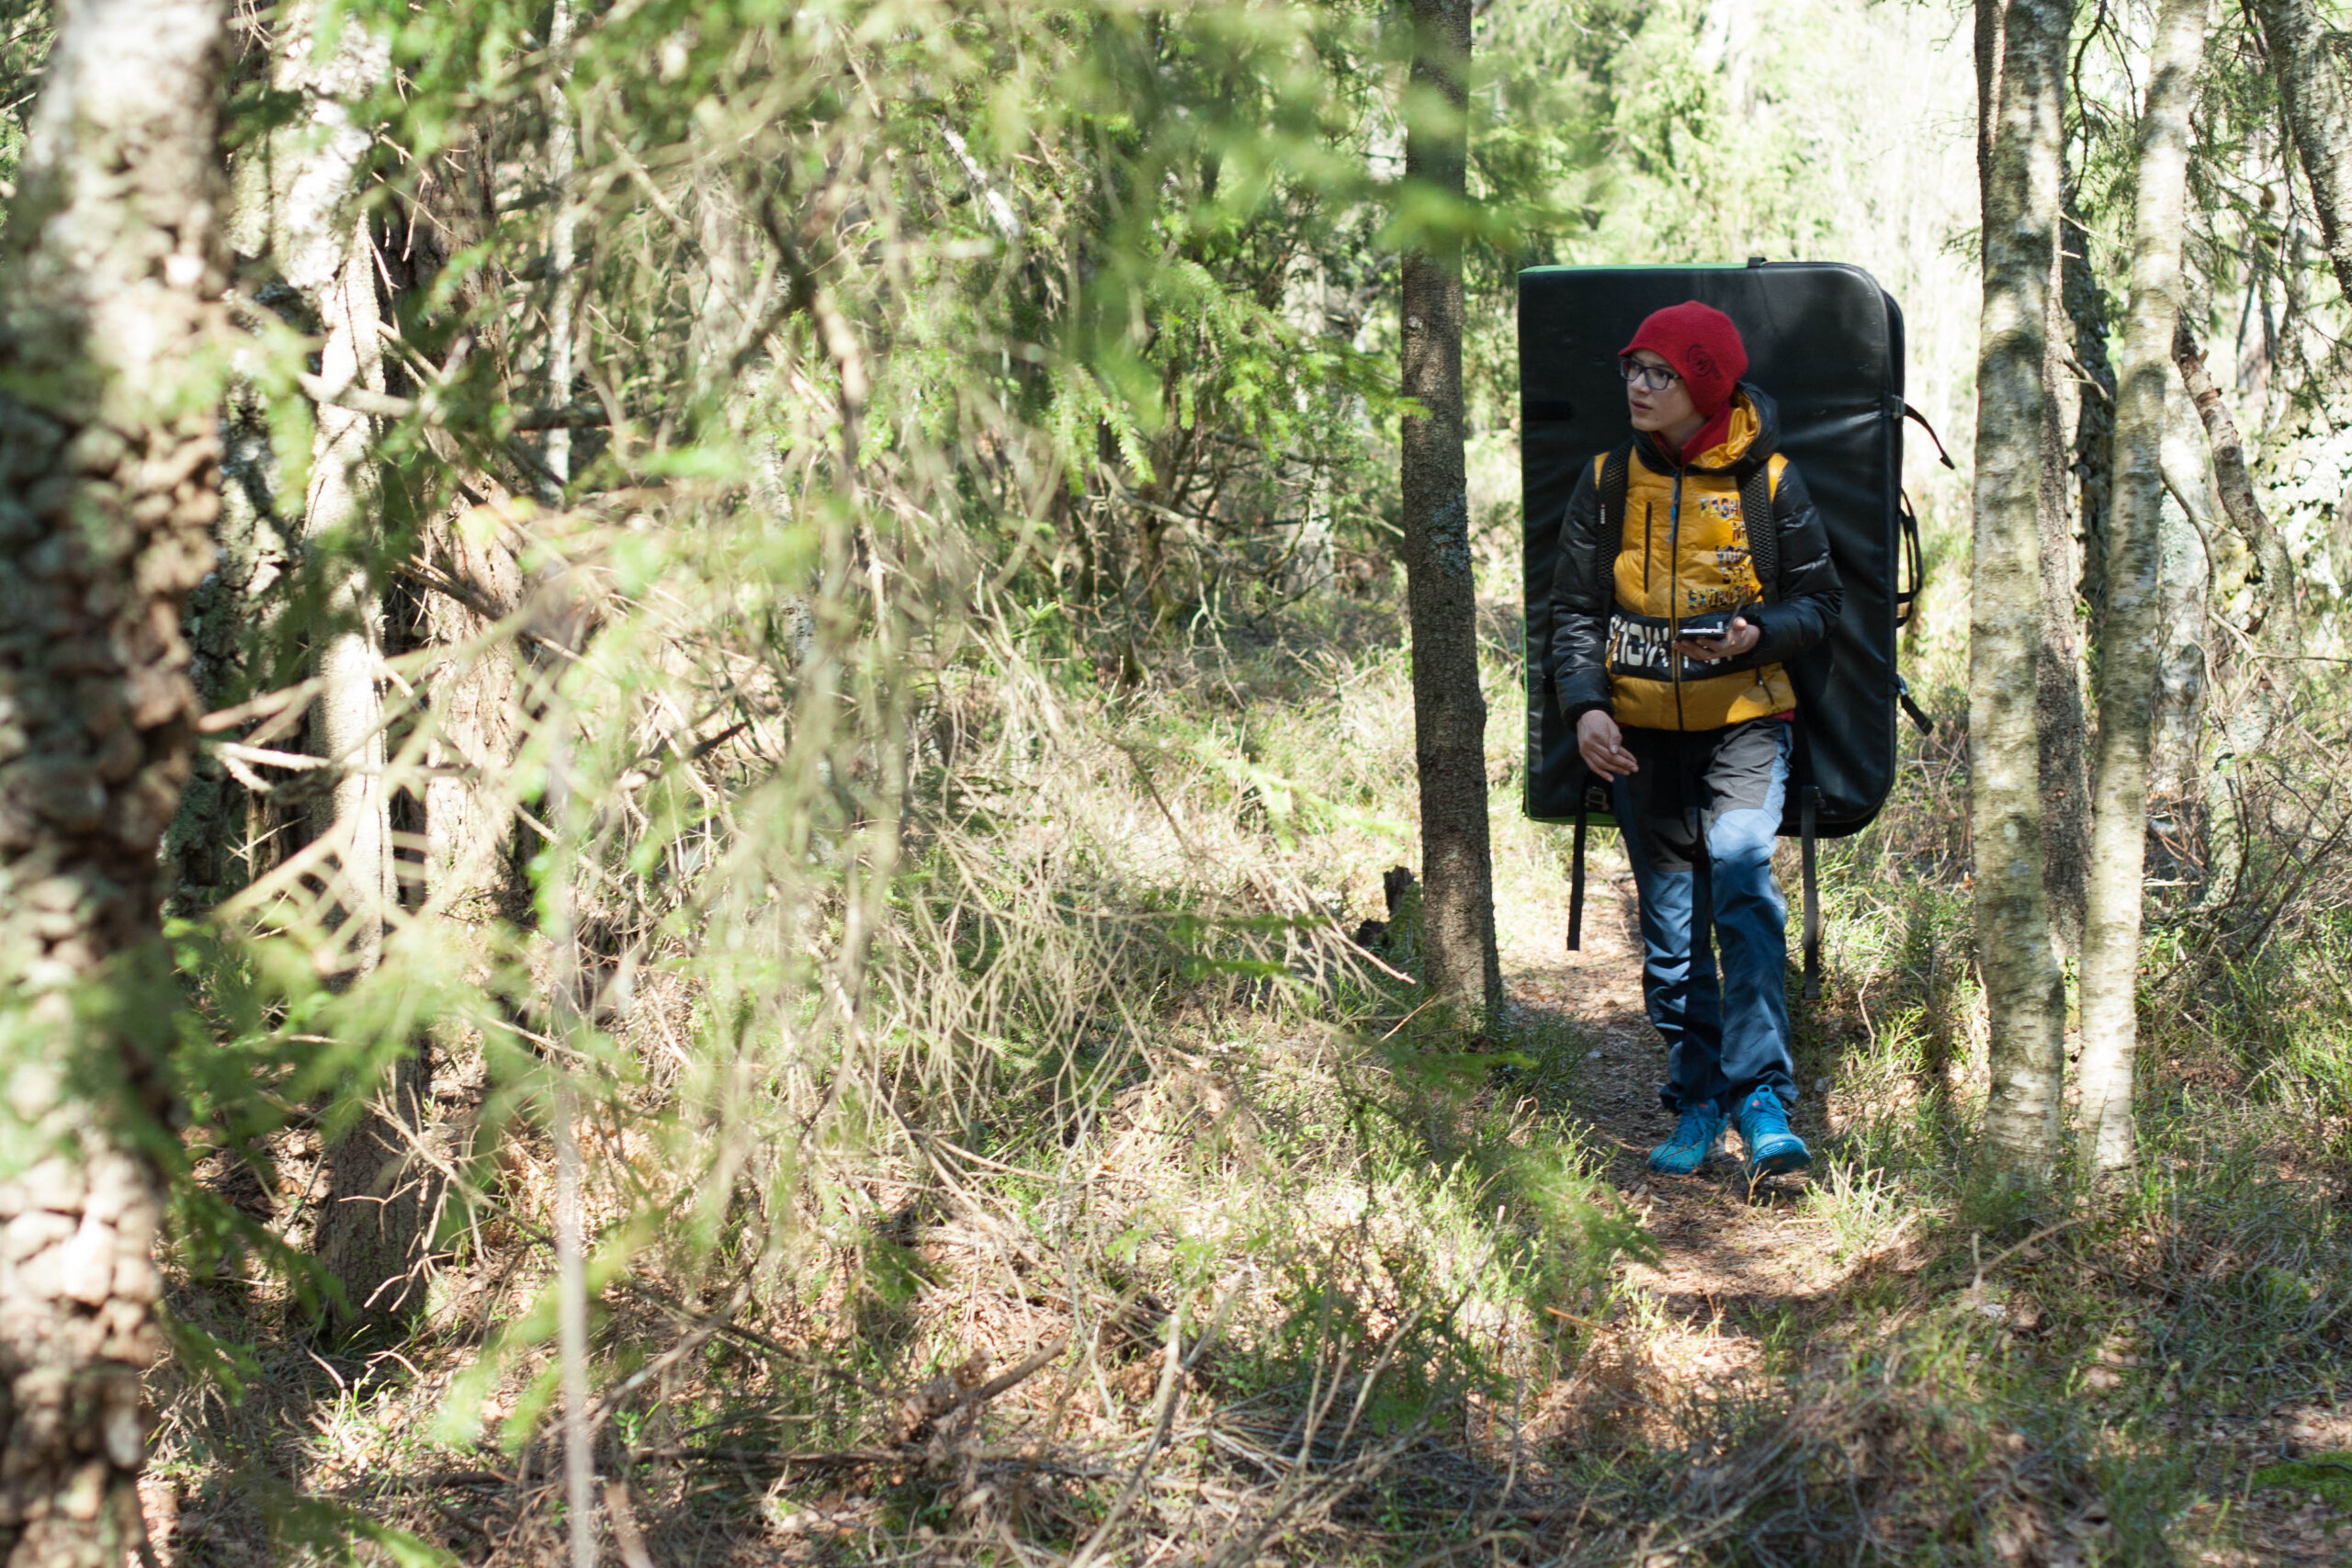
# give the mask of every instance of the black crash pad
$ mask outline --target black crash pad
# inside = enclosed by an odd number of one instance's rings
[[[1896,303],[1860,267],[1830,263],[1750,264],[1745,266],[1532,268],[1519,275],[1528,723],[1523,809],[1539,821],[1572,820],[1589,779],[1554,697],[1547,661],[1555,541],[1579,468],[1630,434],[1616,355],[1650,311],[1694,298],[1726,312],[1739,328],[1751,359],[1747,378],[1778,402],[1782,450],[1799,468],[1824,518],[1845,592],[1842,620],[1827,643],[1792,667],[1812,778],[1822,791],[1817,832],[1832,838],[1866,827],[1885,801],[1895,776],[1897,602],[1905,546],[1901,490],[1904,402],[1903,321]],[[1792,788],[1781,832],[1797,833],[1799,801]],[[1591,818],[1607,822],[1605,791],[1587,796]]]

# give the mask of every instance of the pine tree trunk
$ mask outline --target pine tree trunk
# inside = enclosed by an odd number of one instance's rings
[[[427,669],[424,686],[433,732],[424,759],[433,774],[425,782],[426,894],[436,914],[477,931],[500,919],[520,927],[533,919],[530,891],[509,852],[516,818],[505,792],[518,745],[519,682],[512,646],[501,640],[466,660],[444,660]],[[435,647],[457,648],[488,637],[497,618],[511,614],[523,602],[523,577],[513,553],[495,540],[473,539],[445,517],[425,531],[429,569],[457,592],[427,592],[422,599],[423,634]]]
[[[162,1280],[151,1258],[163,1192],[140,1140],[161,1135],[164,1092],[153,1052],[171,981],[159,937],[157,845],[192,765],[196,705],[179,615],[184,596],[211,565],[220,448],[207,345],[221,331],[217,124],[224,7],[215,0],[74,0],[63,5],[0,255],[0,353],[12,371],[0,401],[0,984],[11,1044],[3,1142],[16,1154],[0,1189],[0,1556],[12,1568],[120,1568],[143,1540],[135,1486],[145,1450],[140,1378],[161,1347],[153,1316]]]
[[[2289,126],[2312,190],[2324,247],[2345,297],[2352,299],[2352,89],[2348,89],[2341,62],[2330,46],[2332,33],[2311,0],[2255,0],[2251,8],[2258,20]]]
[[[1426,412],[1401,422],[1401,479],[1423,858],[1425,980],[1462,1008],[1489,1012],[1500,1004],[1501,987],[1494,924],[1484,742],[1487,713],[1477,667],[1476,595],[1470,550],[1464,446],[1461,345],[1464,303],[1458,240],[1435,234],[1403,258],[1403,390]],[[1459,201],[1466,191],[1465,74],[1471,50],[1471,0],[1411,0],[1416,45],[1410,80],[1419,102],[1407,118],[1407,177]]]
[[[2129,1168],[2134,1156],[2133,1082],[2151,734],[2161,645],[2162,454],[2175,326],[2181,306],[2181,258],[2190,113],[2210,0],[2165,0],[2157,17],[2150,83],[2139,136],[2132,296],[2122,350],[2114,448],[2115,502],[2109,535],[2109,608],[2098,679],[2099,742],[2089,915],[2082,963],[2081,1111],[2095,1167],[2104,1171]]]
[[[2040,522],[2047,329],[2058,216],[2063,79],[2071,19],[2068,0],[2012,0],[2002,17],[1996,123],[1985,167],[1984,273],[1974,481],[1970,686],[1971,805],[1978,940],[1991,1022],[1991,1089],[1984,1135],[1987,1155],[1996,1165],[2037,1179],[2050,1171],[2057,1153],[2064,1071],[2063,1013],[2052,1006],[2056,979],[2043,880],[2037,705],[2042,634]]]
[[[255,694],[257,629],[267,626],[281,605],[293,548],[271,495],[277,478],[268,438],[266,407],[251,384],[231,388],[222,414],[221,514],[216,528],[217,565],[189,596],[185,634],[191,647],[190,676],[204,709],[226,707]],[[165,840],[169,913],[197,919],[230,897],[288,851],[277,799],[251,792],[213,757],[200,754]]]

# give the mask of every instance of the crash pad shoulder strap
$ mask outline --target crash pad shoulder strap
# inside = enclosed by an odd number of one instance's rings
[[[1608,583],[1612,580],[1615,560],[1623,547],[1623,534],[1628,497],[1633,444],[1629,439],[1614,446],[1597,459],[1600,505],[1600,525],[1597,531],[1595,583]]]
[[[1595,541],[1594,583],[1608,584],[1613,582],[1614,562],[1623,544],[1623,533],[1628,496],[1633,444],[1629,439],[1595,458],[1600,513]],[[1572,861],[1571,892],[1566,946],[1569,952],[1580,952],[1582,913],[1585,890],[1585,856],[1589,816],[1596,808],[1592,799],[1594,777],[1585,771],[1577,781]]]
[[[1766,604],[1778,602],[1781,541],[1772,506],[1788,459],[1776,452],[1764,463],[1743,478],[1740,486],[1741,521],[1747,538],[1750,560],[1758,582],[1761,598]]]

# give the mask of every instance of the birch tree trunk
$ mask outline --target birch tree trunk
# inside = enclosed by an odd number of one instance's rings
[[[145,1450],[140,1378],[161,1347],[153,1314],[162,1281],[151,1258],[163,1195],[139,1126],[164,1110],[154,1027],[172,983],[159,938],[157,845],[191,768],[196,706],[179,622],[182,599],[211,564],[219,447],[211,369],[221,269],[217,121],[224,7],[216,0],[73,0],[62,6],[0,260],[0,1005],[7,1018],[0,1260],[0,1557],[12,1568],[120,1568],[143,1540],[135,1485]]]
[[[2261,586],[2245,628],[2249,634],[2260,628],[2273,608],[2287,608],[2285,630],[2291,638],[2296,633],[2292,614],[2292,566],[2285,542],[2262,508],[2253,484],[2239,428],[2207,367],[2199,345],[2185,319],[2177,323],[2171,346],[2172,355],[2192,403],[2207,433],[2217,492],[2224,516],[2253,554]]]
[[[557,1157],[558,1325],[570,1547],[572,1568],[595,1568],[597,1549],[587,1365],[589,1310],[578,1095],[568,1068],[556,1067],[552,1130]],[[548,89],[549,180],[556,204],[550,225],[548,377],[550,406],[568,406],[573,377],[573,272],[576,223],[571,188],[578,151],[571,107],[559,78]],[[571,868],[560,864],[548,872],[547,935],[557,949],[551,985],[550,1032],[567,1045],[577,1032],[582,999],[579,943]],[[571,720],[563,701],[556,696],[544,718],[557,732],[548,758],[547,809],[560,843],[578,842],[571,770]],[[560,505],[572,471],[570,431],[551,430],[544,446],[548,505]],[[554,0],[549,34],[549,51],[560,58],[571,46],[574,18],[571,0]],[[854,455],[843,458],[844,479],[854,474]]]
[[[331,49],[321,55],[322,6],[311,0],[287,9],[276,47],[273,86],[303,107],[292,122],[275,130],[243,170],[243,206],[266,214],[266,244],[281,276],[313,312],[322,329],[313,440],[300,534],[306,552],[331,564],[325,631],[314,650],[314,671],[322,686],[311,716],[311,750],[330,761],[334,782],[311,821],[312,837],[334,844],[327,903],[345,980],[369,974],[380,964],[388,914],[397,900],[385,765],[384,710],[377,678],[384,651],[381,593],[362,568],[343,564],[346,553],[376,525],[381,489],[372,457],[373,418],[334,401],[343,392],[386,390],[377,259],[356,198],[373,137],[351,109],[390,70],[385,40],[354,17],[335,18]],[[331,1314],[335,1330],[394,1321],[408,1304],[432,1194],[413,1174],[412,1141],[423,1132],[430,1065],[423,1047],[399,1054],[367,1115],[326,1150],[327,1190],[319,1211],[314,1250],[348,1298]]]
[[[383,707],[377,682],[383,652],[383,617],[379,597],[364,569],[339,562],[374,525],[381,491],[368,455],[374,434],[371,417],[330,401],[315,408],[316,423],[303,525],[304,544],[317,558],[336,562],[326,606],[327,631],[315,650],[315,670],[322,688],[311,714],[312,750],[329,761],[334,782],[313,824],[313,838],[335,840],[334,917],[346,976],[371,973],[381,960],[387,908],[391,900]],[[330,389],[383,390],[382,343],[371,243],[363,225],[346,220],[327,235],[307,237],[301,250],[287,252],[288,279],[314,301],[326,327],[318,378]],[[334,265],[322,283],[310,282],[311,264],[331,259]]]
[[[2237,649],[2266,626],[2273,610],[2285,609],[2274,632],[2292,649],[2299,643],[2301,629],[2292,602],[2291,567],[2284,541],[2267,517],[2254,489],[2238,425],[2206,365],[2200,347],[2184,317],[2177,326],[2172,353],[2190,404],[2203,426],[2219,514],[2241,538],[2253,557],[2243,636],[2226,638],[2213,662],[2213,683],[2206,706],[2221,719],[2216,764],[2204,779],[2207,877],[2199,909],[2213,910],[2235,899],[2245,875],[2247,835],[2239,783],[2243,760],[2261,754],[2282,714],[2278,690],[2259,667],[2249,669]],[[2218,525],[2207,528],[2208,561]]]
[[[336,840],[334,895],[346,975],[364,976],[380,964],[389,911],[398,899],[391,848],[384,708],[377,679],[383,654],[382,595],[364,570],[342,570],[328,601],[331,632],[317,650],[317,673],[323,685],[312,715],[312,750],[332,761],[336,776],[313,835]],[[435,1195],[413,1146],[425,1130],[430,1097],[430,1046],[422,1040],[394,1055],[365,1116],[326,1150],[328,1187],[316,1224],[315,1252],[348,1298],[330,1316],[337,1330],[392,1324],[422,1301],[418,1266]],[[303,534],[311,550],[336,553],[376,526],[381,494],[372,457],[373,420],[350,409],[319,405]],[[383,391],[382,344],[372,243],[363,223],[345,229],[341,267],[318,299],[327,329],[319,374],[326,383]]]
[[[2149,751],[2159,662],[2164,442],[2174,333],[2181,305],[2181,264],[2189,120],[2210,0],[2165,0],[2157,16],[2149,85],[2139,134],[2132,293],[2121,353],[2114,449],[2115,503],[2108,535],[2108,611],[2098,677],[2099,738],[2087,924],[2082,961],[2081,1114],[2094,1165],[2100,1171],[2128,1168],[2134,1157],[2133,1088],[2137,988],[2145,859]]]
[[[2082,538],[2078,594],[2089,609],[2088,643],[2097,647],[2105,613],[2107,558],[2106,530],[2112,509],[2112,452],[2117,380],[2109,348],[2109,302],[2090,263],[2088,236],[2081,231],[2082,216],[2072,197],[2062,212],[2061,288],[2064,312],[2071,326],[2074,361],[2087,383],[2080,389],[2073,445],[2073,466],[2076,483]]]
[[[2006,0],[1974,0],[1973,47],[1979,113],[1975,151],[1980,182],[1980,209],[1988,213],[1991,208],[1995,142],[1998,124],[2006,18]],[[1990,227],[1980,226],[1980,263],[1989,263],[1991,238]]]
[[[1484,740],[1487,716],[1477,669],[1475,585],[1470,550],[1464,446],[1461,344],[1464,302],[1458,239],[1433,233],[1403,259],[1402,390],[1426,412],[1401,423],[1401,478],[1424,877],[1424,978],[1438,993],[1466,1008],[1492,1012],[1502,998],[1494,922]],[[1466,69],[1470,57],[1472,0],[1411,0],[1415,42],[1407,109],[1407,176],[1460,202],[1466,192]]]
[[[2289,127],[2312,190],[2328,259],[2346,298],[2352,297],[2352,89],[2347,89],[2342,64],[2329,46],[2332,33],[2311,0],[2254,0],[2251,8],[2258,21]]]
[[[2164,629],[2158,680],[2159,694],[2151,754],[2151,790],[2187,815],[2201,803],[2199,757],[2204,716],[2212,570],[2208,539],[2220,508],[2212,498],[2205,437],[2184,388],[2177,382],[2168,389],[2163,464],[2165,483],[2171,502],[2163,511],[2160,623]]]
[[[1971,805],[1978,939],[1990,1016],[1991,1090],[1984,1135],[1988,1158],[2034,1179],[2048,1174],[2057,1153],[2064,1071],[2063,1011],[2052,1006],[2057,980],[2043,882],[2037,707],[2042,605],[2040,528],[2046,338],[2058,217],[2063,77],[2073,9],[2067,0],[2011,0],[2002,16],[1996,122],[1985,165],[1984,275],[1974,480],[1970,689]]]
[[[2052,927],[2061,953],[2078,953],[2085,919],[2090,843],[2090,804],[2081,651],[2075,597],[2081,570],[2071,523],[2066,404],[2088,400],[2061,396],[2073,378],[2064,353],[2070,323],[2061,305],[2063,267],[2053,254],[2053,274],[2047,292],[2037,512],[2041,643],[2037,661],[2037,730],[2043,830],[2043,879]],[[2063,972],[2054,971],[2060,989],[2052,1002],[2063,1021],[2064,1004]],[[2065,239],[2063,220],[2052,227],[2053,251],[2063,251]]]
[[[2059,393],[2073,376],[2064,358],[2067,323],[2063,208],[2051,227],[2051,277],[2042,292],[2041,390],[2035,424],[2039,463],[2036,519],[2040,614],[2036,683],[2037,773],[2041,800],[2043,886],[2052,929],[2063,950],[2075,951],[2083,927],[2090,817],[2079,647],[2075,625],[2076,558],[2070,527],[2065,407]],[[1990,219],[1997,202],[1996,164],[2005,55],[2011,18],[2001,0],[1977,0],[1974,47],[1980,115],[1977,149],[1982,211],[1982,261],[1988,277],[1995,265],[1997,239]],[[2064,1004],[2063,971],[2052,966],[2052,1009],[2063,1029]],[[2064,186],[2062,138],[2056,178]]]

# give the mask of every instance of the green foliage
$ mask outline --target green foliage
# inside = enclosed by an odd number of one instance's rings
[[[1169,1339],[1190,1356],[1182,1438],[1157,1463],[1205,1487],[1249,1473],[1211,1415],[1270,1422],[1289,1476],[1432,1433],[1470,1451],[1472,1410],[1564,1394],[1597,1348],[1657,1327],[1626,1265],[1666,1258],[1570,1106],[1589,1040],[1555,1025],[1469,1046],[1396,973],[1416,961],[1416,891],[1373,954],[1346,940],[1413,855],[1411,713],[1395,561],[1395,255],[1402,243],[1459,246],[1470,283],[1464,349],[1490,694],[1517,691],[1514,272],[1531,264],[1850,258],[1904,301],[1917,398],[1961,441],[1973,330],[1972,107],[1954,16],[1939,8],[1581,0],[1479,12],[1465,208],[1403,178],[1401,128],[1443,110],[1406,90],[1397,9],[1352,3],[637,0],[582,9],[552,46],[543,0],[349,1],[328,18],[379,31],[397,69],[355,113],[376,137],[365,196],[403,412],[380,417],[383,511],[358,536],[303,541],[320,323],[271,259],[245,257],[232,423],[277,576],[230,607],[237,656],[198,671],[216,709],[202,775],[234,809],[199,825],[234,865],[170,930],[178,987],[119,990],[166,1060],[178,1123],[156,1140],[171,1186],[175,1463],[322,1486],[314,1424],[420,1469],[545,1459],[557,1399],[552,1194],[546,1177],[560,1089],[587,1149],[592,1380],[630,1451],[720,1468],[750,1453],[899,1451],[909,1396],[1066,1322],[1054,1399],[980,1411],[895,1470],[866,1472],[897,1523],[1073,1550],[1115,1494],[1097,1450],[1147,1430]],[[1827,849],[1838,1008],[1807,1019],[1800,1063],[1844,1117],[1796,1223],[1815,1222],[1844,1294],[1771,1329],[1773,1373],[1798,1385],[1710,1387],[1672,1418],[1690,1441],[1545,1453],[1583,1489],[1588,1544],[1801,1562],[1850,1550],[1976,1558],[2101,1499],[2151,1555],[2181,1472],[2154,1424],[2165,1393],[2271,1393],[2339,1349],[2342,1230],[2308,1192],[2287,1189],[2252,1122],[2209,1149],[2199,1118],[2238,1109],[2307,1120],[2309,1158],[2341,1162],[2352,1122],[2351,945],[2307,883],[2324,793],[2279,757],[2241,768],[2297,834],[2256,840],[2229,919],[2184,905],[2157,933],[2162,1075],[2141,1182],[2095,1222],[2034,1244],[2059,1197],[1971,1188],[1963,1173],[1978,1089],[1966,840],[1962,481],[1929,475],[1921,492],[1937,584],[1905,671],[1944,724],[1871,833]],[[249,1183],[303,1194],[397,1062],[429,1055],[437,1277],[399,1355],[333,1358],[331,1395],[309,1325],[338,1290],[309,1250],[315,1201],[240,1207]],[[284,764],[319,646],[361,626],[346,581],[382,611],[385,763],[400,905],[379,964],[353,940],[330,817],[314,772]],[[2225,17],[2200,126],[2195,259],[2215,320],[2316,265],[2247,171],[2278,162],[2266,79]],[[2086,17],[2076,197],[2111,297],[2126,204],[2131,17]],[[310,1491],[258,1493],[288,1549],[421,1560],[424,1548]],[[1063,1498],[966,1505],[988,1441],[1073,1459]],[[232,105],[232,160],[295,120],[258,51]],[[2166,1325],[2101,1359],[2104,1329],[2150,1278],[2183,1280]],[[1498,819],[1505,874],[1557,881],[1557,836]],[[560,288],[577,307],[576,376],[548,385],[548,330]],[[1521,763],[1514,703],[1497,701],[1489,750],[1498,802]],[[820,1471],[761,1477],[763,1511],[844,1488]],[[562,485],[537,414],[592,415]],[[1398,1540],[1438,1516],[1406,1478],[1381,1504]],[[44,23],[17,26],[0,55],[28,84]],[[2038,1290],[2058,1326],[2035,1338],[2012,1310]],[[579,265],[550,271],[559,216],[576,222]],[[2332,504],[2324,474],[2304,475],[2301,516]],[[548,154],[567,126],[579,155],[566,181]]]

